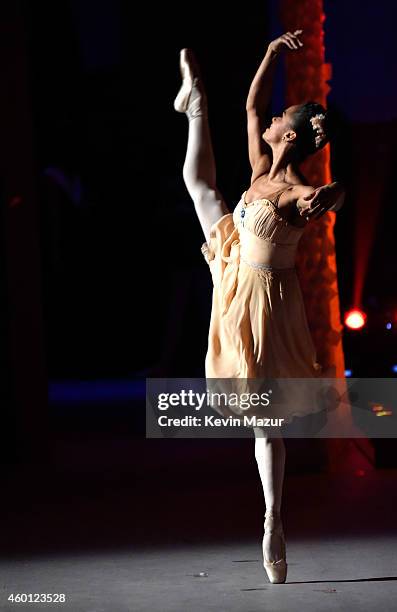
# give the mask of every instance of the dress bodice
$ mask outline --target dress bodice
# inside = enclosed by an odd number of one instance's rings
[[[294,267],[297,246],[305,228],[301,228],[294,226],[282,217],[273,201],[264,198],[256,200],[244,206],[245,196],[245,191],[233,212],[233,221],[239,235],[241,255],[242,259],[253,263],[271,266],[275,268],[285,268]],[[244,208],[244,216],[240,213]]]

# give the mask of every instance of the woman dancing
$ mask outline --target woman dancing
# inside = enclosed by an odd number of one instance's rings
[[[337,182],[317,188],[306,185],[297,165],[308,156],[316,152],[328,142],[326,109],[314,102],[289,107],[264,130],[263,119],[270,100],[275,61],[283,50],[298,51],[303,45],[300,39],[302,30],[292,33],[288,32],[271,42],[252,82],[246,102],[249,158],[252,169],[251,183],[232,212],[228,208],[216,184],[216,169],[208,122],[206,94],[193,53],[186,48],[181,51],[182,86],[174,103],[175,110],[186,113],[189,121],[188,141],[183,176],[206,239],[201,249],[210,269],[214,286],[208,348],[205,363],[206,379],[312,378],[322,374],[308,326],[301,292],[294,264],[297,244],[307,224],[329,210],[338,210],[343,202],[343,190]],[[263,543],[263,564],[271,583],[285,583],[287,572],[285,541],[280,514],[285,462],[285,447],[282,435],[270,436],[261,428],[255,428],[255,455],[263,489],[266,508]],[[278,415],[288,422],[295,416],[318,410],[317,405],[302,412],[298,410]]]

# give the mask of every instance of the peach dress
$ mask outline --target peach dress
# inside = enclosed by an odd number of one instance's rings
[[[255,388],[252,379],[275,378],[309,378],[321,376],[322,367],[317,361],[316,352],[307,321],[303,298],[295,266],[295,257],[298,243],[305,229],[294,226],[285,220],[278,212],[278,201],[285,188],[274,199],[258,199],[245,206],[245,191],[232,213],[226,214],[213,224],[210,231],[210,240],[202,245],[201,250],[209,266],[213,283],[212,308],[205,365],[206,379],[244,379],[247,383],[238,388],[249,391]],[[308,401],[300,405],[287,403],[279,413],[288,423],[296,414],[301,416],[319,410],[317,406]],[[240,410],[228,407],[220,412],[224,415],[241,414]]]

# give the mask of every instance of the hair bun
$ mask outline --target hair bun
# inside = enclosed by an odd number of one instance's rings
[[[319,113],[309,119],[316,134],[315,137],[315,142],[316,148],[319,148],[327,137],[324,125],[326,117],[324,113]]]

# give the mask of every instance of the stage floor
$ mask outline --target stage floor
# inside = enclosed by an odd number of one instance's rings
[[[243,472],[234,476],[225,470],[225,479],[169,476],[136,479],[87,476],[79,479],[59,475],[56,483],[47,481],[47,490],[59,490],[50,497],[40,494],[39,480],[25,480],[26,489],[21,488],[22,480],[6,482],[6,494],[15,493],[13,511],[2,517],[1,544],[2,610],[16,610],[16,605],[6,601],[10,593],[66,593],[66,604],[34,604],[36,610],[69,609],[75,612],[150,612],[255,611],[290,612],[298,608],[316,611],[355,611],[394,610],[397,599],[397,560],[396,495],[397,469],[376,470],[364,461],[361,466],[347,467],[345,473],[290,475],[285,480],[283,514],[289,567],[286,585],[273,585],[269,583],[262,567],[261,549],[263,504],[253,465],[243,478]],[[32,605],[18,604],[18,610],[32,610]]]

